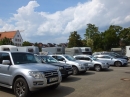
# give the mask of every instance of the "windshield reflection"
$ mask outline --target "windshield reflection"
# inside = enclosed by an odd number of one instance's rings
[[[14,64],[21,64],[34,63],[38,63],[34,55],[35,54],[27,53],[11,53],[12,55],[13,61],[14,59]]]

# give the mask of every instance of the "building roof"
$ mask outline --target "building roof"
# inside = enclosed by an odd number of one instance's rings
[[[4,32],[0,32],[0,39],[2,39],[6,37],[7,38],[12,38],[10,39],[14,38],[15,34],[16,36],[17,31],[6,31]]]

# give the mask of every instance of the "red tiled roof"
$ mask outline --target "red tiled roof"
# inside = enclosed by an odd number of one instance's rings
[[[14,38],[14,37],[17,32],[18,31],[6,31],[8,32],[4,31],[6,32],[0,32],[0,39],[2,39],[6,37],[7,38],[12,38],[10,39]]]

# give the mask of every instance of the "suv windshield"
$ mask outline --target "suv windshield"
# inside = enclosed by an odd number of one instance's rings
[[[64,57],[70,61],[75,61],[77,60],[72,57],[68,55],[64,55]]]
[[[33,54],[29,53],[11,53],[12,55],[13,61],[14,59],[14,64],[21,64],[34,63],[38,63],[36,60],[35,56]]]
[[[47,63],[57,63],[58,61],[52,57],[50,56],[41,56],[42,59]]]

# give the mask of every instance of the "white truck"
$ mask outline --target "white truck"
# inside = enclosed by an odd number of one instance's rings
[[[81,49],[80,47],[75,47],[71,48],[65,48],[65,54],[73,56],[76,55],[82,54]]]
[[[126,46],[126,56],[130,58],[130,46]]]
[[[29,52],[35,54],[39,54],[39,48],[35,46],[24,46],[20,47],[16,47],[18,48],[18,51],[23,52]]]
[[[18,51],[17,46],[11,45],[0,45],[0,51]]]
[[[63,47],[45,47],[47,48],[42,48],[42,52],[47,52],[53,54],[64,54],[65,53],[64,49],[66,48]]]

